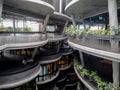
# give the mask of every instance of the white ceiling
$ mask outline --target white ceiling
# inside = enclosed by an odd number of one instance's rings
[[[76,19],[81,19],[93,16],[98,15],[102,13],[107,12],[108,8],[108,2],[107,1],[109,0],[74,0],[68,4],[65,9],[67,15],[74,15]]]
[[[66,20],[70,21],[72,19],[70,17],[64,14],[62,14],[58,12],[54,12],[54,13],[51,17],[56,19],[60,19],[66,21]]]
[[[54,11],[55,10],[53,6],[41,0],[4,0],[4,4],[5,4],[18,9],[25,10],[30,12],[35,13],[39,15],[41,15],[52,14]]]

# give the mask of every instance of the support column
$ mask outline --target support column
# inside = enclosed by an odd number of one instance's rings
[[[38,87],[36,83],[36,90],[38,90]]]
[[[83,24],[85,30],[86,28],[85,19],[84,21],[83,19]]]
[[[113,83],[117,85],[119,85],[120,83],[120,66],[118,62],[112,61],[112,65],[113,73]],[[114,40],[111,40],[111,51],[116,53],[119,52],[119,42]]]
[[[14,37],[15,35],[16,30],[15,23],[15,19],[13,15],[13,27]]]
[[[68,23],[68,21],[66,21],[63,31],[63,33],[64,33],[67,27]]]
[[[80,50],[79,52],[81,63],[82,66],[85,66],[84,61],[83,54]]]
[[[17,18],[15,23],[16,25],[16,31],[19,32],[18,29],[18,20]]]
[[[118,27],[118,23],[117,10],[117,4],[116,0],[108,0],[108,5],[109,17],[109,21],[110,27],[111,35],[114,35],[118,33],[118,29],[117,31]],[[117,85],[119,85],[120,84],[119,79],[120,79],[119,74],[119,63],[118,62],[114,62],[113,60],[112,64],[113,72],[113,83]],[[118,52],[119,48],[119,42],[117,41],[112,40],[111,43],[111,51],[114,52]],[[116,28],[116,32],[115,29],[112,28],[115,27]]]
[[[39,47],[36,47],[33,52],[31,59],[34,60],[34,58],[37,52]]]
[[[117,11],[117,4],[116,0],[108,0],[108,4],[109,18],[110,30],[112,35],[114,35],[118,33],[118,30],[116,31],[114,30],[116,29],[118,29],[118,20]],[[113,30],[114,26],[116,28],[114,29]]]
[[[42,30],[44,32],[49,19],[49,16],[51,15],[47,14],[46,18],[45,18]]]
[[[62,13],[62,2],[64,1],[60,0],[59,9],[59,13]]]
[[[0,0],[0,19],[2,15],[3,5],[3,0]]]
[[[26,20],[26,16],[23,21],[23,29],[26,25],[27,21]]]
[[[58,48],[57,47],[57,52],[59,52],[61,47],[62,43],[63,42],[59,41]]]
[[[71,15],[73,26],[74,29],[76,29],[76,23],[73,15]]]

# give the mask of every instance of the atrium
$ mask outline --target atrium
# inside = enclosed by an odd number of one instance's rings
[[[73,0],[0,0],[0,90],[120,90],[120,29],[120,0]]]

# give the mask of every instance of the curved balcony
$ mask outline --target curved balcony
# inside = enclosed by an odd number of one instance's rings
[[[51,25],[51,23],[53,24],[57,24],[60,25],[58,24],[64,25],[66,21],[71,21],[72,19],[68,16],[64,14],[62,14],[58,12],[54,12],[54,13],[55,14],[51,15],[49,24],[50,23]],[[58,21],[59,21],[59,22],[58,23]]]
[[[58,77],[59,73],[59,71],[54,75],[51,76],[53,77],[48,77],[52,74],[42,76],[38,76],[37,86],[38,85],[48,83],[52,81]],[[48,78],[46,79],[40,80],[40,78]]]
[[[39,18],[44,16],[48,14],[52,14],[54,12],[55,8],[50,4],[42,0],[34,0],[36,1],[30,0],[17,0],[19,1],[14,0],[10,1],[8,0],[4,0],[4,6],[3,10],[6,11],[10,11],[18,13],[25,15],[34,17]]]
[[[66,70],[72,66],[72,63],[68,64],[70,65],[64,64],[58,64],[59,66],[59,70]]]
[[[63,56],[59,53],[55,55],[45,56],[39,58],[40,64],[45,64],[55,62],[59,60],[59,59]]]
[[[29,48],[41,46],[45,45],[48,41],[45,34],[40,34],[32,33],[31,31],[31,34],[27,33],[29,34],[25,33],[27,34],[23,33],[16,33],[15,37],[12,32],[12,34],[1,34],[0,39],[1,43],[0,41],[0,50],[4,50],[5,48],[5,50],[16,49],[20,49]]]
[[[63,48],[62,46],[60,50],[62,54],[62,55],[66,56],[64,55],[69,55],[73,53],[72,47],[71,49],[69,46],[63,46]]]
[[[57,83],[61,83],[65,81],[67,78],[66,76],[61,76],[57,82]]]
[[[64,35],[59,35],[51,34],[53,35],[48,34],[48,42],[53,42],[65,40],[67,37],[62,36]]]
[[[60,71],[61,70],[65,70],[69,69],[72,65],[72,58],[71,54],[69,55],[63,55],[61,59],[60,58],[58,62],[57,60],[57,63]]]
[[[54,63],[46,64],[42,64],[41,67],[41,71],[38,76],[36,80],[38,85],[44,84],[52,81],[56,79],[58,76],[60,72],[58,69],[57,64],[55,61]]]
[[[60,51],[61,52],[63,56],[72,54],[73,52],[72,48],[68,45],[67,40],[67,39],[63,41],[61,46]]]
[[[6,60],[1,60],[0,63],[0,89],[2,89],[13,88],[24,84],[34,79],[39,73],[41,68],[40,67],[39,63],[35,62],[37,63],[35,63],[24,65],[21,64],[16,61],[17,62],[13,62]]]
[[[58,52],[55,51],[57,50],[51,49],[40,48],[40,50],[39,54],[35,56],[35,60],[40,62],[40,64],[46,64],[53,63],[59,60],[62,56],[62,54]]]
[[[118,45],[118,49],[120,45],[119,40],[119,36],[112,36],[96,35],[82,35],[77,38],[70,38],[68,41],[69,45],[76,49],[81,51],[82,52],[88,53],[88,54],[96,56],[110,60],[118,62],[120,62],[119,58],[120,60],[119,48],[118,51],[119,52],[113,52],[115,51],[110,48],[113,48],[114,44],[117,44]],[[118,43],[113,43],[116,42]],[[116,48],[115,46],[114,49]]]
[[[108,12],[107,4],[107,0],[98,0],[93,2],[92,0],[87,1],[89,0],[73,0],[66,6],[65,10],[68,15],[75,15],[73,16],[77,19],[81,19],[90,17],[98,15],[103,13]]]
[[[75,73],[68,73],[67,76],[67,78],[65,86],[65,90],[76,90],[77,88],[77,77]]]
[[[98,90],[98,88],[96,87],[87,80],[81,77],[78,71],[74,65],[74,69],[78,77],[81,81],[88,89],[93,90]]]
[[[66,79],[67,79],[66,75],[63,75],[61,74],[59,75],[60,77],[59,77],[59,80],[57,81],[56,86],[59,88],[59,90],[64,90],[65,88]],[[60,75],[61,75],[61,76]]]
[[[52,81],[56,79],[58,76],[61,70],[65,70],[71,67],[72,63],[71,65],[70,60],[68,64],[68,60],[66,61],[67,60],[63,60],[67,62],[65,63],[60,63],[63,61],[60,61],[60,58],[63,56],[59,53],[58,55],[61,55],[59,59],[57,58],[56,60],[52,59],[56,57],[52,57],[56,54],[47,56],[46,55],[44,56],[43,54],[44,58],[43,56],[44,60],[41,59],[43,58],[40,59],[41,67],[41,69],[42,67],[41,72],[38,76],[36,80],[37,80],[37,84],[39,85],[47,83]],[[53,58],[50,58],[51,57]]]

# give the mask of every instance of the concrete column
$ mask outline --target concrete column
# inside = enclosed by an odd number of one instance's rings
[[[27,22],[26,19],[27,18],[24,18],[23,23],[23,29],[25,27]]]
[[[16,25],[16,30],[18,33],[18,19],[17,18],[15,23]]]
[[[73,15],[71,15],[73,26],[74,29],[76,29],[76,23]]]
[[[118,27],[118,23],[117,8],[117,4],[116,0],[108,0],[108,5],[109,17],[109,21],[110,27],[111,35],[114,35],[118,33],[118,29],[117,31]],[[112,64],[113,72],[113,83],[117,85],[119,85],[120,84],[119,79],[120,79],[119,74],[119,63],[118,62],[114,62],[113,60]],[[114,52],[118,52],[119,48],[119,43],[116,41],[112,40],[111,43],[111,51]],[[114,28],[115,26],[116,30],[112,28]]]
[[[64,33],[66,29],[68,24],[68,21],[66,21],[63,31]]]
[[[109,18],[109,22],[110,26],[111,34],[114,35],[118,33],[118,31],[116,31],[112,28],[115,27],[117,30],[118,26],[118,22],[117,9],[117,4],[116,0],[108,0],[108,4]]]
[[[15,18],[13,18],[13,30],[15,33]]]
[[[36,47],[33,52],[31,59],[34,60],[34,58],[39,48],[37,47]]]
[[[60,40],[57,48],[57,52],[59,52],[61,47],[62,42]]]
[[[62,13],[62,2],[64,1],[60,0],[59,9],[59,13]]]
[[[85,19],[84,21],[83,19],[83,24],[85,30],[86,28]]]
[[[38,87],[36,82],[36,90],[38,90]]]
[[[3,0],[0,0],[0,19],[2,15],[3,5]]]
[[[80,50],[79,52],[81,63],[82,66],[85,66],[84,61],[83,54]]]
[[[48,74],[47,73],[47,65],[44,65],[44,75]],[[48,77],[44,76],[44,80],[48,79],[46,78]]]
[[[120,83],[120,71],[119,73],[120,69],[120,66],[118,62],[113,61],[112,63],[113,73],[113,83],[117,85],[119,85]],[[111,51],[116,53],[119,52],[119,42],[114,40],[111,40]]]
[[[46,18],[45,18],[43,26],[42,31],[45,31],[46,26],[48,22],[49,18],[49,16],[51,15],[47,14]]]

